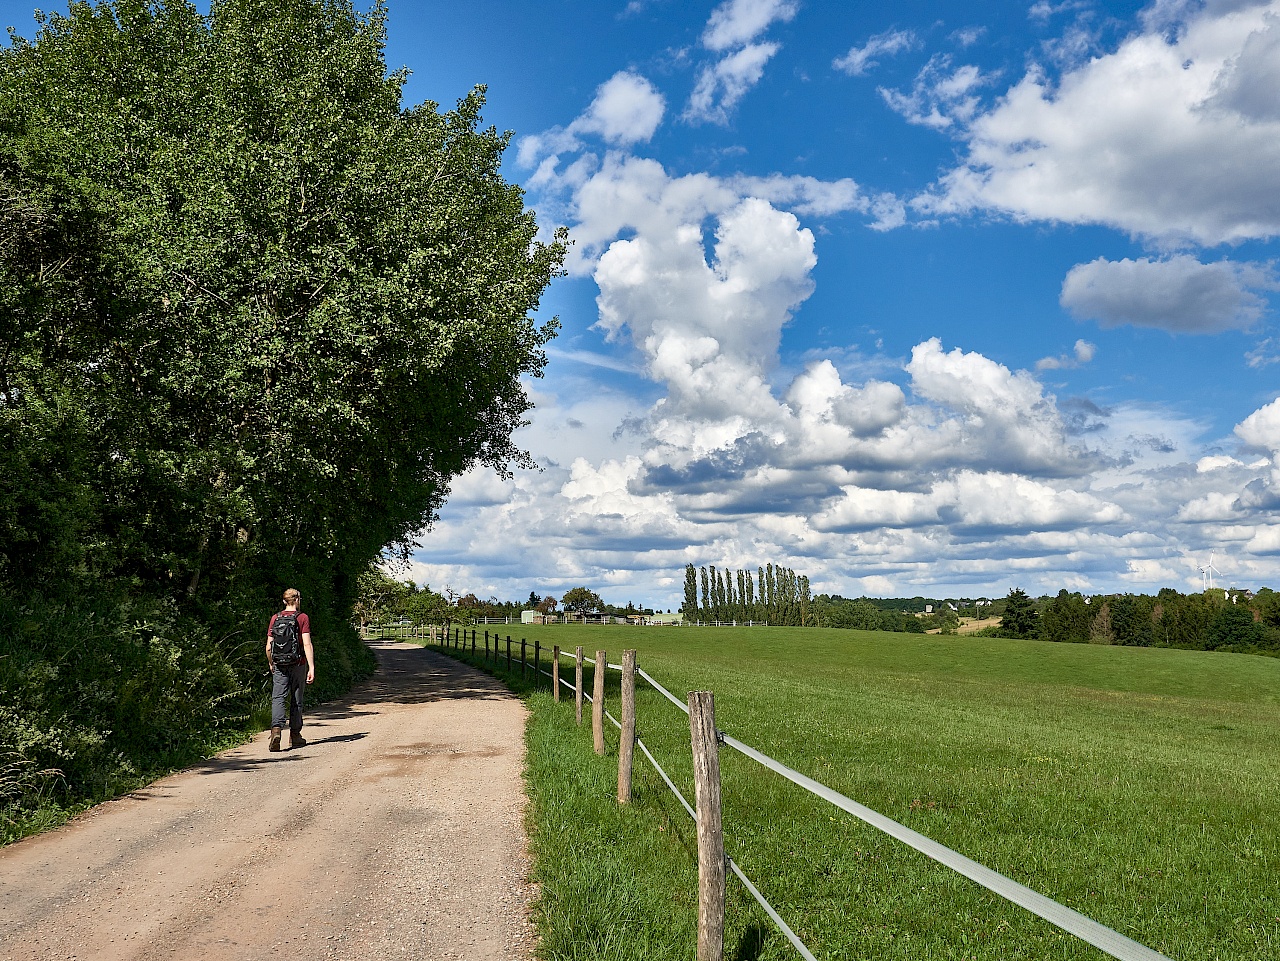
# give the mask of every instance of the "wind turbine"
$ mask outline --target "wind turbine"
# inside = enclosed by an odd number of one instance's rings
[[[1220,576],[1222,572],[1216,569],[1213,562],[1215,551],[1211,550],[1210,560],[1208,566],[1209,588],[1213,589],[1214,585],[1213,580],[1213,576],[1216,572]]]

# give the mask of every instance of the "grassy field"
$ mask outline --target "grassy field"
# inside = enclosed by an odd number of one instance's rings
[[[812,629],[663,629],[515,625],[502,631],[563,647],[606,648],[615,663],[624,647],[637,647],[640,664],[679,696],[694,688],[715,691],[718,727],[886,815],[1177,960],[1280,958],[1280,660],[1241,655]],[[722,754],[727,849],[819,958],[938,959],[1097,959],[1105,956],[725,748]],[[546,958],[688,958],[694,942],[696,851],[692,823],[639,753],[634,804],[623,810],[616,806],[616,732],[609,727],[610,757],[593,755],[588,721],[576,728],[571,701],[555,705],[546,692],[531,694],[528,773],[535,872],[543,888],[539,919]],[[688,721],[674,706],[643,688],[638,694],[639,733],[691,799]],[[728,958],[791,958],[796,954],[730,877]],[[611,672],[608,699],[617,707],[617,673]]]

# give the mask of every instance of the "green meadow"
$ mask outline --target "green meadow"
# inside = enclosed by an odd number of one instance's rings
[[[719,728],[878,811],[1174,959],[1272,959],[1280,956],[1280,660],[1231,654],[796,628],[651,628],[511,625],[501,632],[569,650],[605,648],[616,664],[624,647],[637,648],[639,664],[675,693],[714,691]],[[811,795],[728,748],[721,748],[726,849],[818,958],[937,959],[1100,959],[1105,955]],[[527,694],[532,715],[527,737],[530,823],[545,958],[689,958],[695,942],[696,845],[692,822],[638,751],[633,804],[615,804],[617,731],[608,724],[609,756],[592,753],[588,707],[581,729],[574,722],[571,694],[560,703],[520,682],[518,664],[508,683]],[[688,722],[675,707],[641,683],[637,695],[638,734],[692,800]],[[726,941],[728,958],[792,958],[798,956],[731,876]],[[606,702],[617,715],[618,674],[609,671]],[[561,668],[572,681],[571,658]]]

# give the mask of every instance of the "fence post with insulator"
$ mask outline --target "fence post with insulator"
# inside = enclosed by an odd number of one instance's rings
[[[623,804],[629,803],[631,798],[633,759],[636,727],[635,694],[636,650],[624,650],[622,662],[621,703],[621,724],[619,748],[618,787],[618,803]]]
[[[596,661],[593,674],[594,688],[592,708],[593,739],[595,752],[599,755],[605,755],[605,743],[603,727],[605,675],[607,670],[607,655],[605,651],[599,649],[596,653]]]
[[[575,702],[576,722],[580,726],[582,722],[583,704],[584,700],[583,677],[584,654],[582,646],[577,646],[575,654]]]

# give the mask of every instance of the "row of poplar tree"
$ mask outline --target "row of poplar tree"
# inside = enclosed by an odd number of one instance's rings
[[[771,563],[757,568],[755,575],[749,570],[718,569],[714,566],[695,567],[692,563],[687,565],[685,571],[683,611],[686,621],[713,622],[759,621],[776,626],[808,626],[813,623],[809,577]]]

